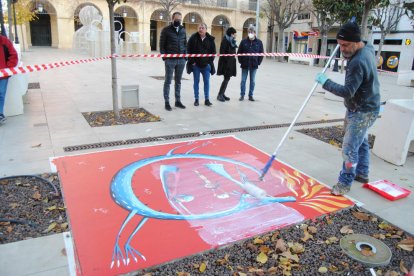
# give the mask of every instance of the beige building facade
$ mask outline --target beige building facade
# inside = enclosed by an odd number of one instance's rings
[[[30,4],[30,9],[36,12],[38,18],[22,26],[20,33],[22,47],[26,49],[32,46],[46,46],[60,48],[72,48],[74,43],[75,31],[83,26],[79,21],[79,11],[86,6],[94,6],[103,18],[102,23],[109,22],[109,10],[106,0],[75,1],[61,0],[33,0]],[[238,41],[247,36],[247,28],[251,25],[255,25],[256,19],[256,2],[251,0],[240,1],[236,0],[190,0],[184,1],[173,10],[181,12],[183,16],[183,24],[185,25],[188,37],[197,30],[198,23],[205,22],[208,27],[208,32],[215,36],[217,51],[226,29],[231,26],[238,31]],[[131,40],[133,35],[137,36],[140,43],[142,52],[159,51],[159,39],[162,28],[168,25],[171,19],[158,1],[143,1],[130,0],[115,6],[115,29],[120,33],[119,38],[126,43]],[[267,22],[260,18],[258,37],[266,43]]]

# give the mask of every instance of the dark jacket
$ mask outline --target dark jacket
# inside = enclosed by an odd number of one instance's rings
[[[171,24],[165,27],[162,31],[160,37],[160,54],[187,54],[187,45],[186,32],[183,26],[178,26],[178,33],[176,28]]]
[[[217,71],[217,75],[232,76],[236,76],[237,71],[236,64],[236,57],[234,56],[220,56],[219,58]],[[236,52],[236,48],[237,46],[231,44],[226,37],[227,36],[224,36],[221,43],[220,48],[220,54],[235,54]]]
[[[187,50],[188,54],[216,54],[215,38],[208,33],[203,41],[198,33],[198,32],[192,35],[188,41]],[[192,66],[195,62],[198,67],[203,68],[209,64],[210,64],[211,68],[211,75],[215,74],[215,70],[214,61],[215,57],[214,56],[210,57],[188,58],[187,67],[187,72],[190,73],[192,72]]]
[[[262,41],[256,38],[253,40],[248,39],[250,38],[246,38],[241,41],[237,54],[246,53],[264,53]],[[263,56],[238,56],[238,61],[241,65],[241,68],[244,68],[257,69],[258,67],[261,63],[263,59]]]
[[[359,50],[348,60],[347,65],[345,79],[345,84],[343,85],[338,84],[328,79],[323,86],[323,88],[336,95],[344,98],[344,104],[349,110],[354,112],[358,111],[363,112],[379,111],[380,103],[380,96],[378,76],[374,49],[372,45],[369,44]]]
[[[18,54],[15,49],[11,41],[6,37],[2,35],[0,35],[0,69],[15,67],[18,65]],[[4,77],[0,79],[3,79],[8,77]]]

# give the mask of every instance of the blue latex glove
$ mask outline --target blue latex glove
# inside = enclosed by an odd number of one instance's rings
[[[325,74],[321,73],[318,73],[315,78],[315,82],[316,81],[322,85],[323,86],[328,79],[328,78]]]

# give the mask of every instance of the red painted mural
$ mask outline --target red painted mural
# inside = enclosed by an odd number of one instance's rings
[[[204,251],[293,224],[353,205],[347,198],[332,196],[329,189],[315,180],[283,163],[276,160],[263,181],[258,181],[261,171],[270,156],[234,137],[224,137],[161,145],[140,147],[56,158],[53,162],[58,170],[72,233],[77,261],[77,274],[82,275],[111,275],[125,273],[149,267]]]

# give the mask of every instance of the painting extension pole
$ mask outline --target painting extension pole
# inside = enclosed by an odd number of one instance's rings
[[[286,139],[291,130],[295,124],[298,118],[302,112],[316,88],[319,82],[315,81],[315,83],[313,87],[304,102],[285,133],[273,154],[262,170],[262,173],[260,177],[260,180],[262,180],[269,169],[279,150],[282,145]],[[335,55],[339,48],[339,44],[338,44],[331,55],[321,73],[325,73]]]

